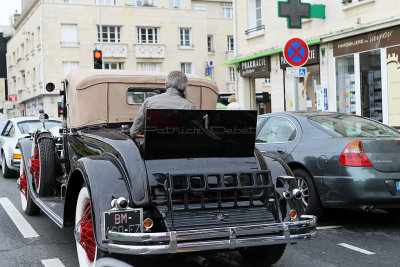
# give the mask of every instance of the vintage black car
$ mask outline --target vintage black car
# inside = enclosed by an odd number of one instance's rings
[[[215,84],[203,79],[190,76],[186,97],[194,103],[198,110],[147,110],[144,140],[134,140],[127,134],[140,105],[145,98],[164,91],[165,74],[146,74],[126,71],[78,70],[67,75],[62,92],[64,100],[64,124],[61,137],[54,137],[46,129],[36,132],[35,137],[21,139],[19,143],[22,155],[19,185],[23,210],[29,215],[37,214],[41,210],[60,227],[73,226],[80,266],[93,266],[98,257],[120,255],[193,254],[203,251],[239,250],[242,256],[252,264],[266,266],[279,260],[285,249],[286,244],[314,238],[316,234],[316,216],[303,215],[302,196],[287,165],[277,158],[262,154],[254,149],[256,126],[256,111],[215,111],[218,90]],[[51,91],[55,86],[50,83],[46,87]]]

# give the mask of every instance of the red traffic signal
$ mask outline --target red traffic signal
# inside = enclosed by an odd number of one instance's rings
[[[96,50],[93,50],[94,67],[94,69],[102,69],[102,51],[100,50],[94,49]]]
[[[94,58],[97,59],[101,59],[102,57],[102,52],[98,50],[95,50],[94,54]]]

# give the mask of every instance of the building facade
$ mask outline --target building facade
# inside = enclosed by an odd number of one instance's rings
[[[279,1],[250,0],[246,1],[234,0],[234,25],[236,48],[234,59],[223,64],[233,66],[241,73],[237,81],[237,91],[239,102],[246,109],[256,109],[255,92],[263,89],[271,94],[271,112],[296,110],[296,99],[298,103],[297,110],[325,110],[356,114],[381,121],[392,126],[400,127],[400,90],[399,86],[400,68],[398,68],[400,51],[400,0],[350,0],[336,1],[302,0],[301,4],[319,5],[325,9],[324,17],[301,19],[301,29],[289,28],[288,18],[278,16]],[[283,48],[288,40],[296,37],[305,40],[309,47],[306,77],[299,78],[295,84],[295,78],[287,77],[287,63],[282,53]],[[298,88],[297,94],[294,88]]]
[[[59,116],[58,111],[61,107],[60,98],[56,89],[51,95],[44,89],[46,82],[53,82],[59,90],[61,86],[60,81],[72,70],[78,68],[93,68],[93,49],[103,50],[103,69],[125,69],[141,71],[156,71],[167,72],[174,70],[206,76],[218,84],[220,91],[235,90],[235,74],[232,78],[232,67],[222,65],[222,63],[233,58],[233,9],[231,0],[204,0],[200,1],[192,0],[23,0],[22,5],[22,13],[13,26],[15,33],[7,45],[7,65],[9,90],[18,96],[13,109],[7,109],[8,117],[23,115],[36,115],[39,109],[43,109],[51,116]]]

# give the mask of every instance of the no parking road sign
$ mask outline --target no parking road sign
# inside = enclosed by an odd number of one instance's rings
[[[298,38],[292,38],[285,44],[283,53],[286,60],[290,65],[295,67],[299,67],[303,65],[307,62],[309,53],[309,49],[308,46],[302,39]]]

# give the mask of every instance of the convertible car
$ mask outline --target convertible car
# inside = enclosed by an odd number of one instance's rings
[[[77,70],[67,75],[62,92],[64,100],[64,126],[61,132],[61,138],[56,138],[47,130],[36,131],[34,137],[21,139],[19,143],[22,155],[19,183],[22,207],[27,215],[37,214],[41,210],[60,227],[73,226],[80,266],[95,266],[96,259],[107,256],[171,254],[178,255],[196,255],[202,251],[239,250],[242,256],[254,266],[266,266],[278,261],[284,252],[286,245],[314,238],[316,234],[316,216],[303,214],[302,195],[289,168],[279,158],[263,154],[254,149],[256,126],[256,111],[215,111],[218,90],[215,84],[198,77],[190,76],[186,97],[196,105],[197,110],[147,110],[144,136],[133,139],[129,136],[129,129],[140,106],[144,99],[164,91],[165,74],[149,74],[125,71]],[[50,91],[54,90],[54,84],[50,83],[45,87]]]

